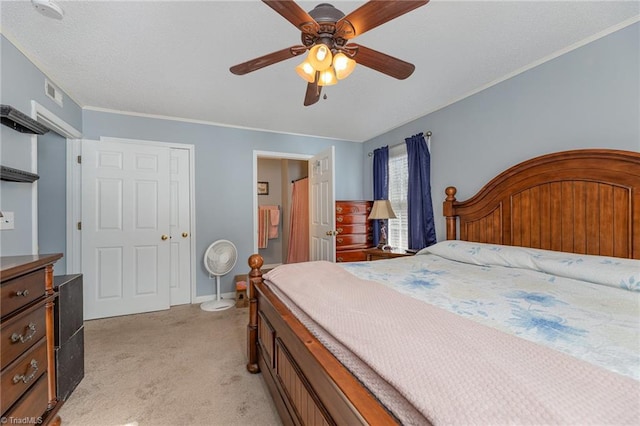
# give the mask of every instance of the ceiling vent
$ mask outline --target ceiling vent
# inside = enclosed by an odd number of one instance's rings
[[[63,99],[62,92],[50,82],[46,79],[45,80],[45,94],[55,102],[61,107],[63,106]]]

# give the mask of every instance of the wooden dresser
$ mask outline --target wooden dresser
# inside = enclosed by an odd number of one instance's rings
[[[371,210],[373,203],[372,201],[336,201],[336,262],[366,261],[366,256],[362,250],[373,247],[372,223],[367,218]]]
[[[1,315],[0,325],[1,343],[1,388],[0,403],[3,423],[12,424],[60,424],[60,419],[56,414],[59,408],[57,403],[53,313],[55,296],[53,285],[53,263],[62,257],[61,253],[60,254],[35,255],[0,257],[1,297],[0,303]]]

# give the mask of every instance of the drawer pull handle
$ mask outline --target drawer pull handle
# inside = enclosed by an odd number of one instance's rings
[[[342,216],[338,216],[336,219],[336,221],[341,223],[342,221],[343,223],[343,218]]]
[[[23,296],[25,297],[29,295],[29,290],[27,289],[23,290],[20,290],[16,291],[16,296]]]
[[[30,324],[27,326],[28,332],[24,337],[22,334],[14,333],[12,334],[11,339],[13,343],[19,342],[24,343],[30,340],[36,333],[36,325],[33,323],[28,323]]]
[[[337,228],[337,232],[339,233],[343,233],[343,228]]]
[[[337,238],[337,242],[339,243],[343,243],[344,239],[343,241],[343,238]]]
[[[33,359],[32,359],[29,365],[33,371],[28,376],[25,374],[19,375],[15,375],[13,378],[13,383],[16,384],[20,382],[21,381],[25,384],[29,383],[35,376],[37,374],[38,370],[38,364],[37,360]]]
[[[337,206],[336,209],[337,212],[340,213],[343,211],[343,208],[339,206]]]

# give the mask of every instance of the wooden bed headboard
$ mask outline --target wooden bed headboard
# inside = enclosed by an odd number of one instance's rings
[[[461,240],[530,247],[577,253],[640,259],[640,152],[600,149],[586,149],[547,154],[515,165],[493,179],[471,198],[465,201],[456,201],[456,187],[447,187],[443,208],[446,224],[447,239],[458,239],[457,229]]]

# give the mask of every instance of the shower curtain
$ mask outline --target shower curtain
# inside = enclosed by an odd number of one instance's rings
[[[304,262],[309,260],[309,209],[308,178],[303,178],[292,183],[292,189],[291,212],[289,224],[289,241],[287,258],[286,263],[291,263]]]

